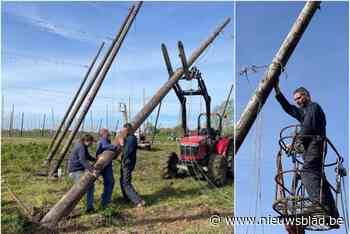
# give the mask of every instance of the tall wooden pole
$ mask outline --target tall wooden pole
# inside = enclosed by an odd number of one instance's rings
[[[47,214],[41,219],[41,224],[47,227],[54,227],[62,217],[69,214],[86,192],[87,188],[93,184],[97,178],[90,173],[86,172],[82,177],[79,182],[73,185],[73,186]],[[135,132],[156,107],[165,96],[172,88],[177,81],[183,76],[184,72],[182,68],[180,68],[175,71],[173,75],[157,92],[134,118],[132,122],[132,131]],[[206,41],[193,53],[188,61],[189,68],[222,31],[226,25],[230,22],[229,18],[224,21]],[[99,175],[101,171],[107,164],[111,162],[115,152],[105,150],[103,154],[99,155],[98,160],[95,164],[96,174]],[[119,135],[115,138],[118,139]],[[115,154],[119,154],[119,151]]]
[[[284,68],[297,45],[310,22],[314,14],[320,5],[320,1],[308,1],[305,5],[277,53],[273,59],[265,74],[265,78],[261,81],[240,117],[235,127],[235,152],[237,152],[242,144],[250,129],[272,90],[275,83]]]
[[[118,32],[109,49],[100,63],[94,74],[92,79],[90,81],[82,94],[77,102],[76,106],[76,110],[72,111],[72,115],[69,115],[69,119],[68,117],[67,122],[62,130],[59,137],[57,137],[57,141],[54,143],[49,153],[47,158],[46,163],[49,163],[58,150],[59,147],[62,142],[65,135],[68,132],[69,128],[73,121],[75,116],[92,88],[98,81],[96,80],[103,76],[99,76],[114,47],[118,42],[118,38],[119,38],[127,22],[127,20],[134,8],[134,6],[133,5],[129,12],[128,16],[123,23],[123,24],[121,28]],[[99,85],[95,86],[96,87]]]
[[[98,50],[89,67],[78,89],[70,103],[68,108],[65,113],[63,118],[60,123],[54,136],[50,143],[48,156],[47,161],[48,162],[50,161],[57,151],[59,146],[72,123],[79,109],[86,97],[88,93],[96,78],[91,79],[87,87],[82,94],[82,90],[92,70],[92,69],[96,62],[104,46],[104,43],[102,43]],[[80,99],[78,98],[81,93]]]
[[[59,154],[56,162],[51,165],[50,170],[50,176],[53,176],[57,171],[77,133],[81,124],[94,100],[113,62],[133,22],[143,2],[137,2],[134,7],[132,7],[126,19],[126,23],[122,25],[120,32],[115,39],[115,44],[114,42],[111,46],[110,54],[109,52],[107,58],[104,62],[99,74],[98,78],[90,91],[89,96],[81,111],[76,124],[72,130],[65,144]]]

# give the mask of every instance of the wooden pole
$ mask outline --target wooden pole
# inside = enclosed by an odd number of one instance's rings
[[[97,74],[92,78],[83,92],[82,91],[83,88],[92,70],[92,69],[96,62],[103,48],[104,44],[103,42],[98,50],[89,67],[78,89],[69,105],[69,106],[64,115],[63,119],[62,119],[52,140],[49,147],[49,153],[45,164],[49,163],[57,151],[66,133],[68,132],[71,125],[82,104],[86,98],[88,93],[95,81],[97,77]]]
[[[79,182],[73,185],[73,186],[43,218],[40,223],[47,227],[54,227],[59,221],[63,217],[69,214],[86,192],[87,188],[93,184],[97,178],[87,171],[81,178]],[[132,131],[134,132],[142,124],[171,89],[176,82],[183,76],[184,72],[182,68],[180,68],[175,71],[173,75],[158,91],[147,103],[135,117],[132,122]],[[195,50],[188,61],[189,68],[222,31],[226,25],[231,21],[228,17],[199,48]],[[97,175],[98,176],[105,166],[113,160],[111,159],[115,156],[115,152],[105,150],[103,154],[99,155],[98,160],[94,165]],[[115,137],[118,139],[119,135]],[[116,152],[118,155],[120,152]]]
[[[305,5],[278,51],[272,61],[265,74],[265,78],[261,81],[240,117],[235,126],[235,152],[237,152],[242,144],[250,129],[272,90],[275,83],[279,78],[280,75],[297,45],[310,22],[314,14],[320,5],[320,1],[308,1]]]
[[[80,126],[95,98],[109,70],[116,56],[119,51],[128,32],[143,2],[137,2],[134,7],[132,7],[126,19],[126,23],[122,25],[121,31],[115,39],[115,43],[112,44],[111,47],[112,48],[99,74],[99,76],[91,90],[88,97],[87,101],[82,108],[81,112],[79,116],[76,124],[72,130],[65,144],[60,152],[57,160],[50,168],[50,176],[54,175],[58,169],[66,154],[78,131]]]

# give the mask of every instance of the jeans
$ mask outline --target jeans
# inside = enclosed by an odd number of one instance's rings
[[[90,210],[93,209],[94,197],[94,184],[92,184],[88,189],[86,195],[87,205],[86,210]],[[84,172],[85,171],[77,171],[69,173],[69,175],[72,179],[73,178],[74,183],[79,183],[81,177],[83,176]]]
[[[132,184],[131,185],[132,175],[132,170],[131,170],[126,166],[121,166],[120,179],[120,184],[122,193],[125,200],[133,202],[135,205],[139,204],[142,200],[142,199],[135,190]]]
[[[111,163],[105,167],[102,172],[103,180],[104,184],[104,188],[103,192],[101,196],[101,206],[103,207],[107,206],[110,202],[112,197],[112,194],[114,186],[115,180],[114,182],[113,168],[113,164]]]

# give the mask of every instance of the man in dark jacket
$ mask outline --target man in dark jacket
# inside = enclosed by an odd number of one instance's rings
[[[145,202],[138,194],[135,190],[132,184],[132,171],[134,170],[136,163],[137,143],[137,139],[135,135],[131,131],[132,125],[129,123],[125,123],[123,131],[126,131],[127,134],[124,140],[122,159],[121,163],[120,180],[120,184],[124,199],[132,202],[138,207],[144,206]]]
[[[112,160],[102,171],[101,173],[103,177],[104,186],[104,190],[101,196],[101,207],[105,207],[110,203],[112,195],[114,184],[115,182],[113,172],[113,165]],[[101,128],[99,132],[100,139],[96,150],[96,158],[105,151],[108,150],[113,151],[117,151],[119,147],[115,144],[111,144],[109,131],[105,128]]]
[[[70,155],[68,164],[69,174],[73,179],[75,183],[78,183],[83,175],[85,170],[95,175],[96,173],[94,167],[87,161],[96,161],[96,159],[89,154],[88,149],[93,143],[96,140],[90,135],[86,133],[79,141],[75,146],[73,150]],[[94,184],[92,184],[87,191],[86,195],[87,201],[86,213],[90,213],[94,211],[93,207],[94,197]]]
[[[301,87],[297,89],[293,92],[294,101],[296,102],[297,106],[291,105],[280,91],[278,83],[276,81],[275,89],[277,101],[280,103],[284,111],[299,121],[301,125],[301,128],[299,133],[301,137],[304,150],[303,157],[304,162],[301,174],[301,178],[302,182],[305,187],[311,201],[321,204],[331,216],[338,218],[339,216],[329,184],[322,170],[322,163],[323,147],[326,134],[326,117],[320,105],[311,101],[311,97],[309,93],[305,88]],[[322,194],[320,192],[322,175],[323,176]],[[320,200],[320,193],[322,197]]]

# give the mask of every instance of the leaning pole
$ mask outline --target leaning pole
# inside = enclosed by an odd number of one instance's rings
[[[120,33],[116,39],[116,43],[112,44],[112,49],[108,57],[104,63],[102,68],[99,72],[99,76],[94,85],[91,89],[88,97],[82,108],[81,112],[78,118],[76,123],[71,132],[56,161],[52,165],[49,172],[49,176],[54,176],[60,166],[72,143],[75,137],[78,132],[80,127],[92,104],[106,76],[112,64],[122,45],[124,40],[134,21],[138,13],[138,12],[142,5],[142,2],[137,2],[134,8],[132,8],[131,12],[128,16],[126,22],[123,26]]]
[[[80,181],[72,186],[72,187],[43,218],[40,222],[43,226],[50,228],[54,228],[61,218],[70,213],[82,197],[86,192],[87,188],[94,183],[97,178],[92,174],[86,171],[80,180]],[[134,118],[132,122],[132,131],[134,131],[141,126],[144,121],[152,112],[161,101],[172,88],[175,83],[184,75],[184,71],[182,68],[178,68],[171,77],[157,92]],[[210,36],[202,45],[193,52],[188,61],[189,68],[222,31],[230,21],[230,18],[227,18]],[[99,175],[101,171],[112,159],[115,154],[119,154],[120,152],[105,151],[103,154],[99,155],[98,160],[94,166],[97,176]],[[119,134],[116,139],[120,137]]]
[[[46,162],[45,164],[50,166],[51,161],[59,149],[60,146],[71,125],[72,124],[75,117],[86,99],[88,99],[88,95],[90,91],[96,82],[98,82],[100,72],[104,65],[112,50],[112,49],[117,42],[132,12],[134,11],[135,5],[133,5],[129,11],[128,14],[116,36],[113,41],[110,47],[97,68],[92,77],[89,81],[84,90],[77,100],[71,112],[68,116],[66,121],[61,130],[56,138],[55,142],[53,142],[52,146],[49,151]]]
[[[49,151],[51,150],[55,142],[68,117],[72,111],[72,109],[78,98],[84,85],[86,82],[88,77],[100,54],[104,45],[104,41],[99,48],[97,53],[91,63],[80,85],[71,102],[70,103],[68,108],[65,113],[63,118],[60,123],[58,128],[54,135],[53,139],[52,139],[49,147]],[[50,162],[45,162],[48,163]]]
[[[301,38],[316,11],[320,6],[320,1],[308,1],[303,8],[291,29],[269,66],[265,74],[265,78],[261,80],[258,86],[235,126],[235,132],[234,136],[235,142],[235,153],[237,153],[254,122],[272,90],[275,83],[279,78],[280,75]]]

